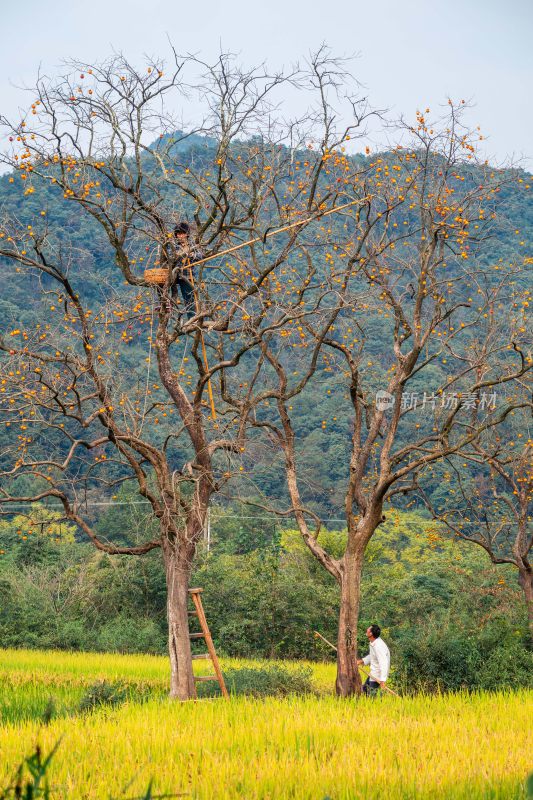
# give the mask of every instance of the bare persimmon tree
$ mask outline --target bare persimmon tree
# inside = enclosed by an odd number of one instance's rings
[[[97,65],[68,62],[63,78],[39,77],[27,111],[17,122],[1,120],[9,145],[2,162],[12,168],[13,200],[2,209],[0,224],[0,259],[17,311],[2,320],[1,475],[0,505],[4,513],[39,502],[53,506],[102,552],[139,556],[160,548],[166,569],[171,695],[185,700],[195,695],[188,622],[187,594],[195,550],[202,536],[210,498],[242,471],[241,460],[262,382],[262,343],[265,336],[313,313],[324,291],[308,252],[314,235],[305,235],[327,211],[359,200],[352,190],[353,164],[339,153],[347,140],[361,129],[367,113],[364,100],[350,101],[351,121],[339,134],[324,96],[347,78],[343,65],[321,50],[309,63],[290,72],[271,74],[265,67],[243,71],[232,56],[222,54],[213,65],[175,54],[171,67],[150,60],[139,70],[119,55]],[[151,506],[156,532],[123,544],[98,534],[83,503],[92,492],[109,499],[123,482],[131,482]],[[292,91],[309,98],[309,109],[302,120],[282,120],[282,98]],[[188,266],[177,262],[175,228],[185,220],[190,227]],[[291,259],[299,259],[298,291],[286,293],[282,274]],[[194,304],[180,302],[175,283],[185,278],[193,289]],[[180,117],[197,108],[198,124],[184,123]],[[274,239],[271,229],[284,228]]]
[[[435,519],[444,524],[449,531],[464,541],[475,544],[485,550],[492,563],[498,565],[508,564],[516,568],[527,611],[530,635],[533,640],[533,568],[531,562],[533,543],[532,503],[533,495],[533,457],[531,385],[526,393],[527,386],[524,382],[513,388],[514,397],[522,396],[522,405],[511,411],[503,425],[484,431],[453,457],[447,458],[442,468],[442,480],[447,489],[445,503],[442,497],[432,499],[421,489],[422,498]],[[471,465],[475,472],[474,480],[465,472],[465,465]]]
[[[493,564],[507,564],[516,567],[527,610],[530,634],[533,638],[533,569],[531,563],[531,552],[533,545],[532,503],[533,495],[533,456],[532,423],[533,413],[531,371],[532,358],[530,345],[532,337],[531,316],[529,312],[530,294],[528,275],[524,273],[523,280],[513,280],[509,286],[506,305],[499,307],[498,320],[494,303],[489,306],[490,324],[482,327],[483,333],[464,355],[464,362],[472,371],[485,363],[487,353],[505,343],[519,367],[516,379],[504,387],[505,400],[511,408],[502,425],[481,427],[478,436],[469,439],[461,449],[448,457],[439,465],[438,479],[445,490],[430,496],[421,482],[420,489],[421,499],[436,520],[444,524],[449,531],[464,541],[475,544],[485,550]],[[471,431],[478,427],[479,406],[471,397],[469,408]],[[531,258],[525,257],[526,267],[531,265]],[[483,374],[489,373],[485,366]]]
[[[336,690],[341,697],[362,691],[356,661],[361,579],[366,547],[385,517],[387,504],[414,497],[422,480],[431,485],[431,466],[489,436],[522,402],[512,389],[529,371],[524,328],[507,313],[510,302],[524,284],[527,260],[504,264],[498,256],[498,235],[505,223],[497,213],[501,187],[518,179],[514,172],[494,170],[476,157],[477,132],[463,128],[461,106],[450,105],[445,117],[429,123],[426,112],[419,112],[413,126],[400,121],[395,133],[400,144],[390,152],[369,157],[366,170],[353,180],[363,202],[356,211],[346,212],[339,225],[323,223],[319,234],[328,247],[319,254],[336,298],[320,318],[298,320],[262,338],[261,351],[271,376],[262,416],[256,413],[255,424],[271,441],[274,452],[282,452],[290,501],[285,509],[266,498],[264,507],[295,517],[301,534],[312,554],[340,585]],[[328,461],[328,430],[350,438],[350,459],[337,492],[343,494],[348,543],[342,558],[335,557],[321,545],[322,515],[315,502],[317,461],[310,462],[301,444],[301,398],[306,394],[325,392],[336,398],[335,415],[320,422],[323,458],[333,471],[337,464]],[[286,356],[285,342],[292,342],[300,354],[297,372]]]

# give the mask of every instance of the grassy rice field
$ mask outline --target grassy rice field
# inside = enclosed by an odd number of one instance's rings
[[[533,716],[533,692],[412,697],[399,699],[386,696],[374,701],[339,701],[329,693],[335,676],[332,664],[313,665],[313,681],[321,695],[258,699],[237,696],[228,702],[216,699],[183,704],[172,703],[164,696],[168,668],[167,659],[156,657],[0,650],[0,789],[9,782],[22,758],[39,743],[46,752],[61,740],[49,774],[54,798],[98,798],[139,797],[153,778],[153,791],[202,800],[209,798],[276,798],[350,800],[354,798],[466,798],[525,798],[525,779],[531,768],[531,720]],[[116,708],[102,708],[87,715],[75,712],[81,696],[98,679],[126,681],[132,689],[130,700]],[[41,718],[52,697],[55,711],[51,721],[45,725]],[[223,667],[260,666],[258,662],[227,660]],[[148,687],[153,697],[140,704],[134,698]]]

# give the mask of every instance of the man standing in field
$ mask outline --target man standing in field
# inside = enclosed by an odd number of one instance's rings
[[[384,690],[386,681],[388,677],[390,666],[390,652],[388,647],[380,637],[381,629],[377,624],[372,624],[366,631],[366,635],[369,641],[370,649],[369,654],[362,659],[357,660],[357,665],[370,665],[370,674],[363,686],[363,693],[369,696],[374,696],[380,686]]]

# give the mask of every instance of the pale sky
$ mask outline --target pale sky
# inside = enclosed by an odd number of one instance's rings
[[[39,65],[50,75],[57,69],[62,58],[75,57],[92,63],[119,49],[134,63],[144,55],[168,55],[168,36],[179,52],[193,52],[213,61],[220,49],[237,52],[248,67],[264,60],[276,67],[307,55],[325,41],[336,56],[359,54],[351,70],[364,85],[372,105],[412,117],[418,107],[437,109],[450,97],[474,102],[469,121],[487,135],[486,156],[498,163],[522,158],[529,169],[533,167],[533,104],[530,99],[533,74],[533,0],[390,0],[338,3],[313,0],[224,0],[187,1],[175,0],[28,0],[20,5],[12,0],[2,0],[2,47],[0,51],[0,112],[12,117],[26,101],[17,85],[33,83]]]

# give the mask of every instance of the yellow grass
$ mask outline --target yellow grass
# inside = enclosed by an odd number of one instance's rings
[[[4,785],[22,756],[39,741],[46,751],[62,738],[51,772],[52,783],[58,795],[70,798],[101,798],[140,795],[152,777],[155,792],[174,792],[198,800],[234,798],[275,798],[351,800],[355,798],[469,798],[523,798],[525,777],[531,766],[531,720],[533,716],[533,692],[402,698],[384,697],[375,701],[339,701],[333,696],[256,700],[235,697],[230,701],[210,700],[180,704],[157,699],[141,705],[131,703],[116,709],[54,720],[48,727],[33,721],[0,727],[0,787]],[[24,682],[24,675],[49,693],[51,685],[93,682],[97,676],[158,682],[166,680],[167,660],[145,656],[121,656],[0,651],[0,662],[12,680]],[[334,676],[332,665],[320,665],[315,672],[319,683]]]
[[[45,651],[0,649],[0,668],[3,674],[26,676],[33,675],[39,680],[58,680],[92,682],[99,679],[118,680],[130,680],[159,683],[163,686],[167,685],[169,678],[169,662],[167,656],[133,655],[69,652],[49,650]],[[313,671],[313,681],[317,689],[326,692],[331,691],[335,680],[335,663],[269,661],[269,664],[278,663],[290,669],[305,666],[311,667]],[[220,660],[223,668],[260,667],[265,663],[254,660],[225,658]],[[194,663],[195,673],[200,674],[212,671],[211,663],[200,661]]]

